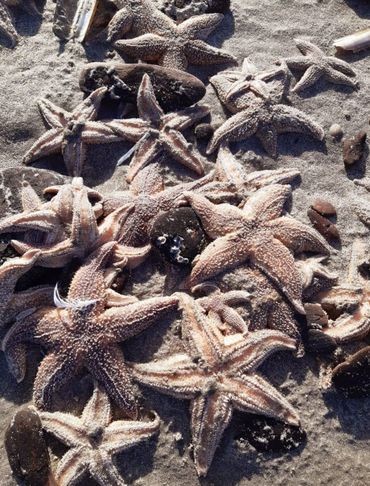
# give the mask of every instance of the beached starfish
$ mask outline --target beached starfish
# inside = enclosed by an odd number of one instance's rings
[[[326,56],[322,50],[310,42],[302,39],[295,39],[296,45],[303,55],[284,59],[289,68],[300,70],[305,70],[305,73],[292,90],[294,92],[300,92],[316,83],[322,77],[331,82],[337,84],[346,85],[357,89],[357,81],[350,78],[356,76],[356,72],[352,69],[348,63],[333,56]]]
[[[223,14],[208,14],[196,16],[178,24],[157,9],[150,0],[113,0],[120,9],[110,23],[108,37],[112,41],[129,32],[135,38],[116,41],[114,45],[117,50],[132,57],[146,61],[153,61],[166,67],[187,70],[188,63],[202,65],[236,62],[236,58],[230,54],[211,46],[204,41],[223,19]]]
[[[47,123],[51,128],[35,142],[22,159],[24,164],[28,164],[37,159],[48,155],[61,152],[69,175],[81,176],[86,158],[86,145],[91,144],[110,143],[125,140],[136,142],[145,134],[145,123],[138,119],[128,120],[119,120],[95,121],[101,102],[107,91],[106,87],[100,87],[93,92],[70,113],[45,99],[40,100],[38,104],[42,115]]]
[[[24,318],[17,321],[4,338],[3,347],[10,370],[19,383],[25,376],[26,360],[25,343],[35,343],[41,345],[47,353],[38,370],[34,386],[34,401],[38,408],[47,408],[51,406],[54,393],[85,369],[102,385],[119,406],[123,408],[131,416],[136,416],[137,411],[135,397],[129,375],[126,369],[120,343],[138,334],[170,310],[176,310],[178,303],[178,297],[156,297],[139,302],[107,309],[107,297],[105,275],[105,270],[111,257],[115,243],[107,243],[96,251],[76,273],[69,288],[67,299],[63,301],[56,299],[57,307],[45,307]]]
[[[40,16],[40,13],[37,8],[35,4],[34,0],[0,0],[0,33],[4,35],[9,38],[12,43],[12,48],[16,45],[19,39],[19,37],[13,25],[12,16],[10,11],[8,7],[20,7],[32,15]]]
[[[222,124],[215,132],[211,140],[207,149],[207,153],[213,153],[220,143],[227,143],[235,141],[242,141],[254,135],[259,139],[267,153],[272,157],[277,157],[277,144],[278,134],[294,132],[312,136],[314,138],[321,141],[324,137],[324,129],[312,120],[303,112],[291,106],[277,103],[271,98],[265,98],[254,96],[248,98],[248,106],[244,106],[244,101],[241,105],[235,104],[235,114]]]
[[[183,326],[183,338],[189,354],[177,354],[145,364],[131,364],[134,376],[136,380],[161,392],[178,398],[191,400],[191,424],[195,466],[199,475],[206,476],[215,452],[223,433],[230,421],[234,409],[245,412],[265,415],[295,425],[299,424],[299,418],[295,410],[281,394],[255,371],[269,355],[280,350],[294,351],[296,347],[294,340],[280,332],[268,330],[259,331],[247,334],[236,334],[224,337],[219,331],[212,319],[206,316],[201,306],[192,298],[184,295],[181,299],[184,317]]]
[[[298,312],[304,313],[301,301],[302,287],[300,276],[291,251],[297,252],[310,251],[324,253],[330,253],[327,243],[315,230],[289,216],[281,216],[286,201],[291,194],[291,188],[287,185],[280,185],[276,184],[262,188],[252,194],[242,209],[228,204],[215,205],[202,196],[192,193],[183,194],[200,219],[207,234],[214,241],[199,255],[186,284],[191,287],[222,272],[249,261],[262,270],[278,287],[293,305]]]
[[[87,472],[100,486],[126,486],[113,461],[113,456],[122,452],[151,437],[159,431],[160,422],[159,418],[155,413],[153,420],[148,421],[112,420],[111,406],[107,395],[99,386],[95,385],[93,394],[83,411],[81,418],[71,414],[58,412],[53,413],[45,412],[40,413],[43,428],[56,437],[64,444],[70,448],[61,459],[56,470],[55,478],[59,486],[71,486],[77,484]]]
[[[196,105],[177,112],[169,113],[165,114],[157,101],[149,75],[144,74],[143,78],[138,91],[137,102],[137,106],[140,119],[139,119],[138,131],[145,125],[145,135],[138,145],[133,158],[130,163],[126,178],[130,183],[138,172],[151,162],[169,157],[201,175],[204,173],[204,169],[202,157],[192,147],[183,136],[181,132],[209,114],[209,109],[205,106],[201,107]]]

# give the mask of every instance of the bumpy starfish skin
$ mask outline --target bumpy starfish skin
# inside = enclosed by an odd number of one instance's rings
[[[0,33],[8,37],[11,42],[13,47],[18,43],[19,37],[13,25],[12,16],[8,7],[17,6],[21,7],[25,10],[31,14],[41,15],[40,14],[33,0],[0,0]]]
[[[136,142],[144,135],[144,128],[138,119],[122,120],[95,121],[100,104],[107,91],[105,86],[97,89],[71,112],[68,112],[45,99],[39,100],[39,108],[45,120],[51,128],[35,142],[23,158],[23,163],[27,164],[41,157],[56,153],[62,152],[65,164],[69,175],[77,176],[81,175],[86,157],[86,144],[92,144],[107,143],[125,140]]]
[[[267,330],[251,333],[246,336],[241,333],[224,338],[211,318],[206,317],[201,306],[189,296],[183,296],[181,300],[184,316],[183,333],[189,354],[178,354],[150,363],[132,365],[134,376],[136,380],[161,392],[178,398],[191,400],[191,426],[195,465],[199,475],[206,475],[211,464],[215,452],[223,433],[230,421],[234,409],[250,413],[262,414],[295,425],[299,424],[298,415],[284,397],[255,371],[270,354],[280,350],[295,350],[295,341],[279,332]]]
[[[296,46],[304,56],[283,59],[290,69],[305,70],[305,73],[292,90],[294,92],[300,92],[316,83],[322,77],[333,83],[345,85],[355,88],[357,87],[357,82],[348,76],[356,76],[355,72],[347,62],[332,56],[326,56],[323,51],[309,41],[296,39]]]
[[[158,416],[154,414],[154,419],[150,421],[138,421],[122,420],[112,421],[112,414],[108,396],[100,387],[95,385],[93,395],[86,405],[80,418],[71,414],[58,412],[53,413],[45,412],[40,412],[43,428],[55,436],[70,449],[62,458],[57,468],[55,478],[59,486],[71,486],[77,484],[82,477],[87,473],[102,486],[126,486],[113,461],[113,456],[149,438],[159,431],[160,421]]]
[[[38,370],[34,388],[34,402],[40,408],[50,408],[54,393],[85,368],[101,384],[120,407],[124,408],[129,415],[136,416],[136,403],[129,375],[126,369],[122,352],[119,343],[138,334],[170,310],[175,310],[178,304],[178,297],[158,297],[127,305],[114,307],[107,309],[107,297],[105,277],[105,269],[113,251],[115,243],[107,243],[88,258],[86,262],[76,273],[72,281],[67,298],[59,308],[45,307],[24,318],[17,321],[4,338],[3,347],[11,372],[19,382],[24,378],[26,363],[25,343],[32,342],[40,345],[48,352]]]
[[[117,50],[132,57],[146,61],[153,61],[166,67],[186,70],[188,63],[200,65],[207,64],[215,64],[229,62],[235,62],[235,57],[219,49],[212,47],[204,41],[223,19],[223,14],[212,14],[195,16],[178,25],[171,19],[161,12],[148,0],[115,0],[116,5],[121,9],[111,21],[108,37],[113,40],[130,31],[131,35],[139,36],[132,39],[120,40],[114,44]]]
[[[208,107],[203,107],[193,106],[178,112],[165,114],[157,101],[150,78],[146,73],[145,73],[138,91],[137,104],[141,125],[146,125],[146,134],[140,143],[130,164],[126,179],[131,182],[137,173],[148,164],[157,159],[168,155],[178,162],[201,175],[204,173],[202,157],[194,151],[181,132],[205,116],[209,113]]]
[[[289,249],[296,252],[313,251],[324,253],[330,253],[328,245],[322,237],[313,229],[288,216],[281,216],[285,203],[291,192],[291,188],[286,185],[272,185],[260,189],[253,194],[242,209],[227,204],[215,205],[200,195],[185,193],[184,195],[200,219],[204,229],[209,237],[214,240],[200,255],[196,260],[187,284],[191,287],[218,274],[248,261],[254,264],[270,277],[299,312],[304,313],[301,301],[302,287],[300,276],[295,264],[293,255]]]
[[[304,289],[308,288],[312,284],[315,277],[322,277],[333,282],[337,280],[338,275],[332,272],[325,266],[321,263],[326,259],[325,255],[324,257],[320,256],[321,257],[312,257],[305,260],[297,261],[296,264],[299,270],[301,275],[302,285]]]

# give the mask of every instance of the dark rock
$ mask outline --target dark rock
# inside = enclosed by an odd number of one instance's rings
[[[194,130],[195,136],[198,140],[203,139],[210,139],[214,133],[214,129],[211,124],[207,123],[199,123]]]
[[[358,162],[363,158],[365,152],[367,133],[363,130],[352,137],[344,139],[342,143],[343,158],[345,165],[352,165]]]
[[[171,210],[165,213],[160,214],[154,221],[151,232],[151,242],[157,248],[167,261],[177,265],[189,265],[192,261],[201,251],[206,242],[205,234],[195,213],[191,208],[185,207]]]
[[[311,206],[312,210],[313,209],[323,216],[336,216],[336,208],[329,202],[322,199],[316,199]]]
[[[208,3],[209,7],[207,11],[207,12],[212,13],[223,13],[230,9],[230,0],[208,0]]]
[[[243,414],[244,420],[241,433],[236,437],[245,439],[259,452],[277,452],[290,451],[297,448],[306,441],[306,432],[299,426],[295,426],[289,425],[271,418],[249,414]]]
[[[350,357],[344,362],[335,367],[332,373],[332,382],[337,391],[341,393],[348,398],[361,398],[370,396],[370,346],[367,346]]]
[[[14,416],[5,433],[5,447],[8,457],[9,463],[14,474],[24,481],[24,484],[31,486],[44,486],[47,484],[50,471],[50,461],[47,446],[43,435],[41,421],[36,411],[30,408],[26,408],[17,412]]]
[[[112,63],[101,63],[97,62],[88,64],[81,70],[79,82],[83,92],[90,93],[100,86],[108,86],[110,95],[114,99],[121,99],[126,102],[136,103],[137,92],[143,76],[146,72],[150,76],[156,96],[165,111],[172,111],[187,107],[199,101],[205,95],[205,86],[199,79],[188,73],[174,69],[165,68],[160,66],[142,63],[138,64]]]
[[[320,353],[324,352],[326,353],[330,353],[336,350],[338,346],[334,338],[326,334],[322,330],[316,329],[309,329],[307,333],[307,342],[305,347],[308,352],[315,353]]]
[[[317,231],[328,240],[339,239],[340,237],[338,230],[335,224],[325,217],[320,214],[314,209],[310,208],[307,212],[307,214],[312,224]]]

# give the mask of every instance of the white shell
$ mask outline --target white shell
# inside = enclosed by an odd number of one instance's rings
[[[76,11],[71,28],[70,38],[76,38],[79,42],[83,42],[85,38],[91,24],[98,5],[98,0],[78,0]]]
[[[349,50],[355,52],[368,48],[370,48],[370,29],[365,29],[367,30],[360,31],[350,35],[334,40],[334,48],[345,50]]]

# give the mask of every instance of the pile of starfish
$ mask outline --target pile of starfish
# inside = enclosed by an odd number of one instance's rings
[[[151,420],[139,420],[138,390],[134,382],[191,403],[191,430],[196,472],[206,476],[223,433],[231,419],[233,410],[263,415],[297,426],[300,422],[298,414],[286,398],[262,377],[257,368],[272,354],[283,350],[302,357],[304,348],[297,314],[306,314],[305,292],[319,279],[336,280],[323,263],[332,252],[327,242],[316,230],[290,216],[286,208],[298,171],[292,168],[249,172],[234,156],[228,144],[256,135],[269,155],[278,155],[277,134],[295,131],[322,141],[325,131],[306,114],[284,102],[292,80],[290,68],[306,70],[292,91],[300,92],[321,78],[355,87],[354,72],[347,63],[326,55],[308,41],[296,42],[303,56],[284,60],[270,70],[262,71],[245,59],[241,69],[224,71],[210,79],[222,103],[232,114],[214,133],[206,153],[218,152],[214,170],[205,174],[206,160],[182,133],[209,114],[209,107],[196,105],[166,114],[156,96],[148,73],[143,76],[137,95],[137,118],[98,120],[99,108],[108,88],[99,87],[70,113],[47,100],[40,100],[39,109],[50,127],[24,155],[24,164],[54,153],[61,153],[71,179],[63,185],[46,188],[42,197],[25,181],[22,188],[22,211],[0,220],[0,232],[18,254],[0,266],[0,322],[7,330],[2,345],[11,374],[21,383],[27,370],[27,343],[37,344],[45,353],[34,381],[33,399],[45,427],[70,448],[58,465],[56,479],[60,485],[76,484],[87,471],[101,485],[125,484],[114,462],[114,455],[159,432],[161,418],[154,412]],[[148,0],[116,2],[120,8],[108,28],[108,37],[118,49],[134,58],[184,70],[189,64],[209,64],[235,60],[232,56],[207,44],[204,40],[223,18],[219,14],[199,15],[177,25]],[[150,234],[158,216],[183,205],[193,209],[209,242],[193,261],[186,277],[170,295],[140,300],[129,293],[120,293],[113,289],[117,275],[140,266],[155,253]],[[132,156],[126,175],[129,190],[107,196],[86,186],[81,176],[87,171],[89,144],[113,143],[124,139],[134,145],[121,161]],[[167,316],[181,320],[181,350],[147,363],[126,362],[121,345]],[[53,411],[56,394],[83,372],[90,374],[95,389],[80,418],[71,414]],[[17,291],[17,282],[34,267],[61,268],[80,262],[65,293],[60,285],[44,285]],[[198,176],[196,180],[165,187],[160,168],[168,160],[176,161]],[[222,278],[238,267],[255,283],[253,290],[226,288]],[[337,327],[343,339],[370,331],[367,313],[360,323],[356,316]],[[118,407],[126,419],[112,421],[111,405]],[[248,306],[247,318],[235,307],[241,304]],[[0,1],[0,12],[6,12],[6,2]],[[129,31],[133,38],[117,40]]]

